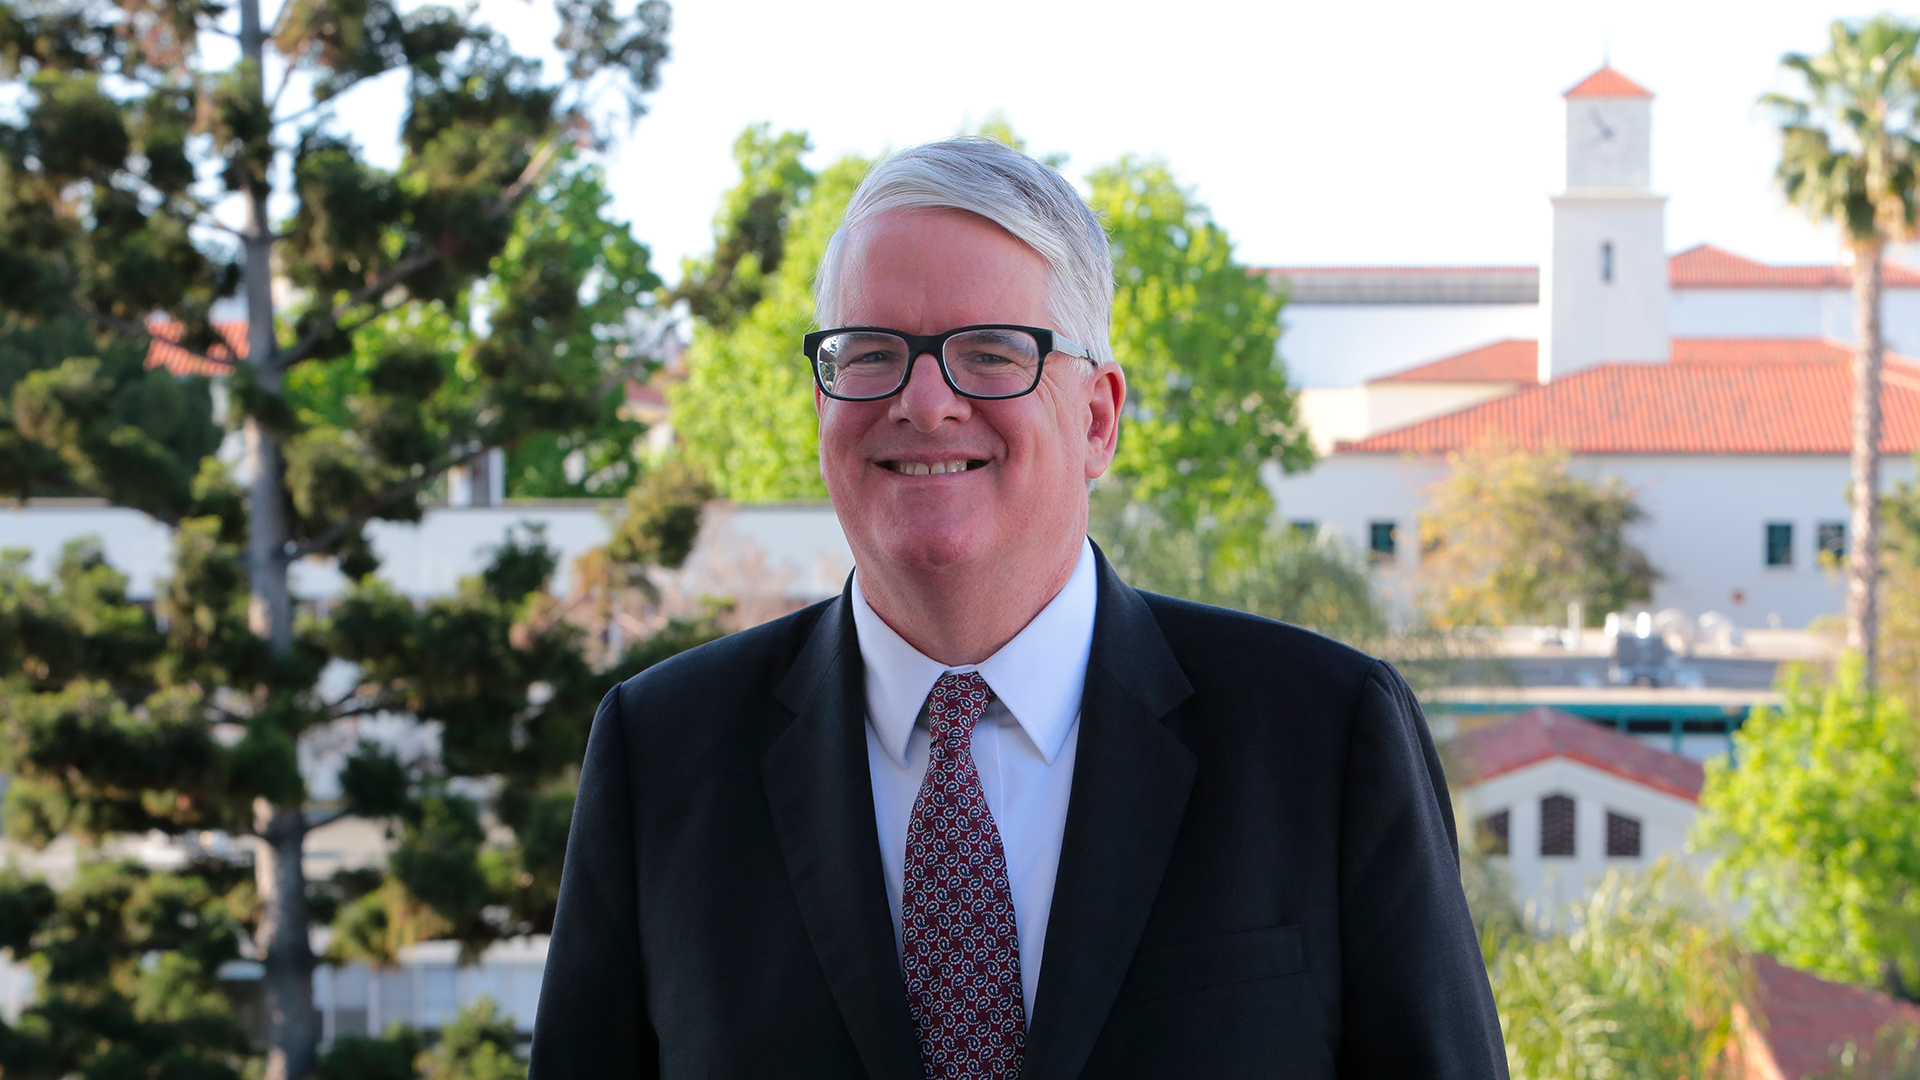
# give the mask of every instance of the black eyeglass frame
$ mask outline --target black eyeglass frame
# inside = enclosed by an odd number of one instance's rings
[[[840,327],[806,333],[803,338],[803,351],[811,366],[817,386],[827,397],[842,401],[865,402],[884,400],[902,392],[911,378],[914,366],[921,355],[930,354],[935,357],[944,381],[958,395],[977,400],[1008,400],[1030,394],[1038,387],[1048,356],[1057,351],[1080,359],[1095,360],[1089,350],[1049,329],[1015,324],[976,324],[955,328],[936,335],[913,335],[892,328],[865,326]],[[943,347],[953,336],[978,330],[1004,330],[1025,332],[1035,339],[1040,353],[1034,380],[1026,389],[1014,394],[985,395],[968,392],[958,386],[946,364]],[[898,385],[885,394],[856,397],[835,393],[826,386],[821,373],[818,355],[821,344],[829,337],[845,333],[867,333],[886,334],[905,340],[910,353]]]

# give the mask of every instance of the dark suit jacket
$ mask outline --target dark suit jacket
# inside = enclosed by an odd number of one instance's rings
[[[1479,948],[1459,884],[1454,828],[1441,767],[1412,693],[1389,665],[1296,627],[1129,589],[1102,559],[1073,785],[1022,1079],[1275,1077],[1505,1078],[1503,1045]],[[620,685],[599,708],[586,753],[532,1047],[532,1080],[587,1078],[921,1077],[922,1071],[885,894],[865,747],[863,669],[847,595],[677,656]]]

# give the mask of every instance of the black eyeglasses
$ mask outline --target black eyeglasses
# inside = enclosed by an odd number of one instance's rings
[[[937,356],[944,380],[956,394],[975,399],[994,400],[1018,397],[1033,391],[1038,385],[1046,357],[1055,351],[1092,361],[1089,350],[1047,329],[1007,324],[986,324],[961,327],[937,335],[913,335],[885,328],[851,327],[810,332],[803,337],[803,350],[812,364],[818,387],[828,397],[848,401],[870,401],[888,398],[904,389],[916,359],[925,353]]]

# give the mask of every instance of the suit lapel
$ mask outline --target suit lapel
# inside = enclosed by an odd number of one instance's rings
[[[922,1076],[918,1041],[911,1022],[885,890],[864,737],[865,712],[863,672],[850,610],[850,594],[845,594],[824,613],[775,697],[796,715],[762,757],[762,774],[782,853],[811,943],[867,1073],[878,1080]]]
[[[1073,781],[1036,1002],[1023,1067],[1023,1080],[1068,1080],[1079,1073],[1115,1001],[1158,892],[1183,817],[1197,761],[1161,719],[1193,692],[1143,599],[1120,581],[1096,549],[1099,579],[1094,638],[1083,699]]]

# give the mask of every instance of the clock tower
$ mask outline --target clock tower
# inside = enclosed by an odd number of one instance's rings
[[[1650,182],[1651,93],[1609,67],[1602,68],[1565,93],[1565,193],[1552,198],[1552,248],[1542,274],[1541,290],[1548,323],[1539,353],[1539,376],[1542,382],[1602,362],[1664,362],[1669,356],[1669,283],[1664,233],[1664,197],[1653,193]]]

